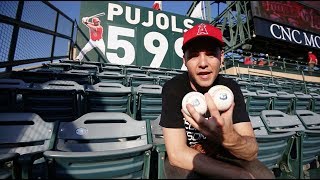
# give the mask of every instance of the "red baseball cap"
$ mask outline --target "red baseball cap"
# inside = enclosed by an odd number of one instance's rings
[[[211,38],[215,40],[222,46],[224,46],[224,43],[222,37],[222,33],[220,29],[210,24],[205,23],[201,23],[194,26],[190,29],[184,33],[183,38],[183,43],[182,48],[184,52],[186,46],[185,45],[192,40],[199,37],[207,37]]]

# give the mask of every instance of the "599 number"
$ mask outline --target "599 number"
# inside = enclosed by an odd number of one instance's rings
[[[132,43],[126,40],[120,38],[120,36],[131,37],[129,38],[134,38],[134,29],[115,26],[110,25],[108,30],[107,43],[107,48],[109,49],[116,50],[123,47],[124,52],[124,56],[119,58],[118,53],[106,52],[106,56],[110,62],[123,65],[128,65],[133,63],[135,59],[135,48]],[[149,32],[144,36],[143,43],[145,48],[149,53],[154,54],[154,56],[149,66],[152,67],[159,68],[162,63],[169,47],[167,38],[162,34],[158,32]],[[183,38],[181,37],[176,40],[174,44],[175,53],[182,59],[183,53],[181,49]],[[157,40],[159,42],[159,46],[154,46],[153,42]],[[180,69],[185,69],[184,63]]]

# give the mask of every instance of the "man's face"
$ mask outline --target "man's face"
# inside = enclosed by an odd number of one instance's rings
[[[100,24],[100,22],[98,21],[96,22],[94,22],[95,27],[96,26],[99,26]]]
[[[210,87],[216,78],[219,72],[220,68],[221,61],[223,60],[223,55],[219,46],[212,41],[204,39],[198,39],[200,40],[195,40],[189,45],[184,54],[184,63],[188,70],[189,75],[191,82],[192,89],[203,88],[205,89]]]

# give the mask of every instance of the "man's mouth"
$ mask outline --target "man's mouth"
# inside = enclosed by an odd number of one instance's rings
[[[201,79],[208,79],[210,74],[212,73],[210,72],[206,72],[208,71],[204,72],[200,72],[199,71],[198,76],[200,76]]]

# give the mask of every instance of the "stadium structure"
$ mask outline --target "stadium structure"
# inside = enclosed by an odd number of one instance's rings
[[[138,6],[118,1],[81,1],[80,22],[73,20],[47,1],[0,1],[0,70],[0,179],[84,178],[89,179],[111,178],[142,179],[166,179],[164,164],[166,153],[159,121],[161,110],[161,90],[165,82],[186,70],[182,62],[182,35],[184,31],[201,22],[211,23],[222,30],[225,43],[225,60],[220,69],[220,74],[237,82],[241,87],[259,147],[258,159],[270,169],[278,179],[319,179],[320,129],[320,76],[319,65],[308,70],[307,55],[310,50],[319,57],[320,51],[320,2],[306,1],[205,1],[203,8],[206,13],[206,20],[189,17],[200,1],[194,1],[185,16]],[[101,34],[90,34],[88,26],[98,22]],[[265,63],[244,64],[243,60],[247,57],[257,61],[262,59]],[[213,8],[218,9],[217,14],[213,14]]]

